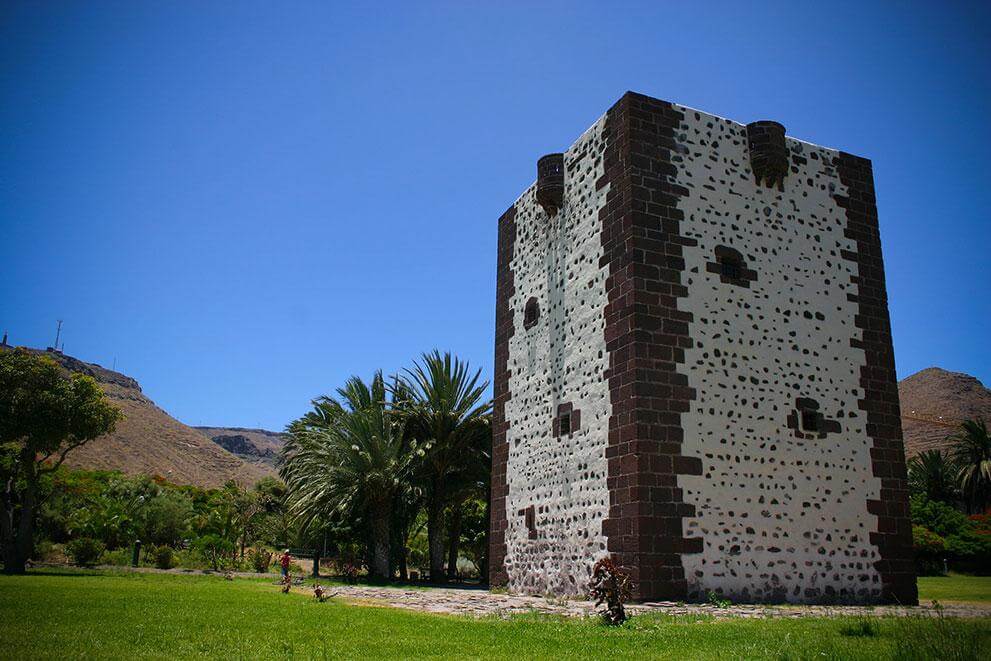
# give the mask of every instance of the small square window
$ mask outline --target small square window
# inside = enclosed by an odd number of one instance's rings
[[[721,275],[727,278],[737,280],[741,279],[742,272],[740,263],[734,260],[728,259],[723,259],[720,263],[720,269]]]
[[[570,413],[566,413],[561,415],[559,419],[559,435],[566,435],[571,433],[571,417]]]
[[[528,330],[534,326],[537,322],[540,314],[539,305],[535,297],[531,297],[527,302],[524,309],[524,322],[523,320],[524,329]]]
[[[818,414],[816,411],[809,409],[804,409],[801,413],[802,415],[801,420],[802,430],[808,432],[815,432],[819,431],[819,425]]]
[[[535,509],[533,505],[529,505],[524,511],[525,521],[525,525],[527,529],[529,539],[537,539],[537,532],[535,518]]]

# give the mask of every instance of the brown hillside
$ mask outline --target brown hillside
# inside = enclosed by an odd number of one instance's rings
[[[921,371],[902,380],[899,384],[899,389],[906,456],[910,457],[927,450],[949,447],[947,436],[955,434],[961,420],[983,418],[991,422],[991,392],[975,377],[962,373],[951,372],[933,367]]]
[[[198,431],[177,421],[143,394],[137,381],[119,373],[60,354],[31,350],[49,355],[67,369],[92,376],[126,416],[113,434],[101,437],[72,452],[66,462],[72,467],[105,470],[120,470],[128,474],[142,474],[159,475],[174,483],[213,487],[220,486],[232,478],[248,486],[265,476],[274,474],[272,468],[262,464],[246,462],[217,445]]]
[[[285,441],[283,433],[259,429],[235,427],[207,427],[197,426],[196,429],[227,450],[246,461],[274,466]]]

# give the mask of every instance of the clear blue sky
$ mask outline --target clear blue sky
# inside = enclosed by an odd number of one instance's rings
[[[991,381],[988,245],[991,241],[991,156],[989,90],[991,14],[988,3],[777,3],[757,11],[745,3],[492,3],[87,2],[6,2],[0,4],[0,320],[16,345],[47,346],[61,317],[67,353],[108,366],[114,361],[167,411],[187,423],[280,428],[351,374],[395,370],[432,347],[451,348],[492,375],[496,218],[534,178],[536,156],[566,147],[626,90],[634,90],[745,122],[764,118],[783,122],[792,136],[870,157],[874,162],[899,377],[934,364]]]

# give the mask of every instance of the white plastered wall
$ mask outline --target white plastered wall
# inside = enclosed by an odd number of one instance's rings
[[[679,106],[686,116],[677,139],[681,149],[677,181],[691,192],[678,206],[685,212],[681,233],[698,241],[697,247],[685,249],[687,298],[679,300],[679,308],[695,315],[690,330],[694,343],[681,367],[698,396],[685,416],[683,454],[702,459],[702,476],[678,476],[685,502],[695,506],[697,515],[683,519],[684,535],[704,538],[704,552],[682,556],[691,598],[704,598],[710,590],[739,599],[805,601],[841,594],[866,601],[880,593],[879,577],[873,566],[878,554],[869,537],[878,522],[866,509],[868,499],[879,498],[880,480],[873,477],[865,415],[858,410],[860,370],[865,361],[864,351],[851,347],[850,340],[861,335],[855,324],[857,304],[846,297],[856,293],[856,264],[841,257],[841,250],[856,251],[856,243],[844,237],[845,215],[831,197],[846,193],[831,163],[837,152],[788,138],[788,149],[807,161],[785,179],[784,192],[757,185],[749,168],[745,126]],[[824,416],[839,423],[840,431],[815,440],[798,438],[786,422],[799,396],[816,399]],[[748,288],[727,284],[705,269],[720,244],[739,250],[757,278]]]
[[[509,302],[516,328],[509,342],[510,396],[505,411],[508,429],[506,567],[510,591],[535,594],[584,594],[594,561],[606,553],[602,525],[609,509],[606,454],[610,408],[608,384],[603,376],[608,366],[604,337],[605,282],[609,269],[598,266],[602,255],[600,210],[605,203],[608,186],[596,191],[596,182],[603,174],[603,118],[590,128],[565,154],[565,206],[550,218],[535,201],[535,187],[531,187],[516,203],[517,233],[511,265],[516,292]],[[580,412],[581,428],[570,436],[553,437],[552,424],[558,405],[571,401]],[[523,328],[524,306],[530,297],[536,297],[541,312],[536,326],[528,330]],[[532,538],[522,511],[534,505],[536,538]]]

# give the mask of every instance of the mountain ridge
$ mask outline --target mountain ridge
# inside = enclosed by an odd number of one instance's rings
[[[954,372],[937,367],[928,367],[899,381],[899,395],[906,458],[934,449],[948,449],[953,443],[948,438],[957,432],[962,420],[982,418],[991,422],[991,391],[976,377],[960,372]]]
[[[227,427],[195,426],[192,428],[199,431],[223,448],[247,462],[264,464],[274,469],[285,441],[285,434],[264,429],[241,427]]]
[[[285,433],[250,427],[188,426],[175,419],[145,395],[136,379],[59,352],[27,348],[31,353],[50,356],[66,370],[91,375],[111,399],[121,407],[126,416],[113,434],[94,440],[70,454],[66,464],[78,468],[120,470],[129,474],[145,473],[160,476],[173,482],[215,487],[231,479],[250,484],[263,477],[275,475],[277,461],[285,441]],[[905,452],[907,459],[927,450],[949,448],[961,421],[982,418],[991,422],[991,392],[977,377],[930,366],[903,379],[898,384]],[[12,346],[0,344],[0,350],[12,350]]]
[[[121,409],[125,416],[113,433],[95,439],[69,453],[65,463],[70,467],[97,470],[119,470],[130,475],[146,474],[159,476],[175,484],[189,484],[208,488],[219,487],[231,479],[249,487],[262,478],[274,474],[273,467],[258,463],[247,462],[224,449],[196,430],[175,419],[144,394],[137,380],[101,366],[58,352],[23,347],[32,354],[48,356],[68,372],[77,372],[93,377],[109,398]],[[0,345],[0,351],[14,350],[10,345]]]

